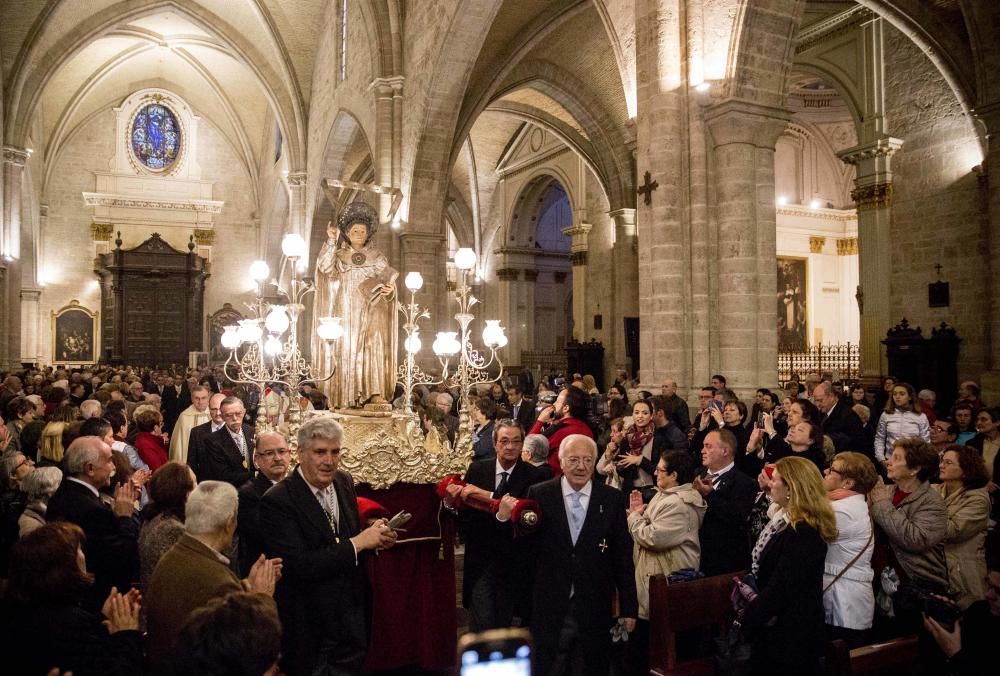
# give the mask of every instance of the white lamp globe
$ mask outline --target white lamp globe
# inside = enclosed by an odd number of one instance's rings
[[[263,332],[260,325],[259,320],[253,319],[239,320],[239,325],[238,336],[241,343],[253,343],[259,341]]]
[[[270,270],[268,264],[262,260],[255,260],[250,266],[249,272],[252,280],[259,282],[266,280],[270,274]]]
[[[230,350],[238,347],[241,342],[239,336],[239,325],[230,325],[225,327],[222,335],[220,341],[223,347]]]
[[[435,340],[432,345],[432,349],[437,356],[442,357],[451,357],[458,353],[461,348],[460,344],[457,339],[457,332],[438,332]]]
[[[264,350],[267,355],[274,356],[280,354],[282,347],[280,340],[275,335],[270,335],[265,343]]]
[[[290,320],[287,314],[285,306],[279,305],[273,305],[265,320],[265,326],[269,332],[280,335],[288,329],[290,324]]]
[[[404,284],[409,291],[416,292],[422,288],[423,282],[422,275],[418,272],[410,272],[405,276]]]
[[[485,326],[483,330],[482,337],[484,344],[490,347],[494,347],[498,345],[500,341],[504,336],[504,333],[499,320],[485,320]]]
[[[282,242],[282,251],[285,256],[289,258],[300,258],[306,255],[306,244],[301,235],[294,233],[289,233],[284,236]]]
[[[410,354],[415,354],[419,352],[422,346],[422,343],[419,337],[419,331],[415,331],[409,336],[408,336],[404,342],[404,349]]]
[[[344,331],[342,326],[340,317],[320,317],[317,329],[317,334],[321,339],[329,341],[341,339]]]
[[[461,270],[470,270],[475,266],[477,258],[476,253],[470,248],[464,247],[457,250],[454,257],[454,262],[457,268]]]

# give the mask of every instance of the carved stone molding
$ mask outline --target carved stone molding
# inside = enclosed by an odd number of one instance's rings
[[[588,264],[588,251],[583,250],[572,252],[570,256],[571,265],[576,266],[584,266]]]
[[[287,175],[287,182],[289,187],[304,187],[307,183],[307,172],[292,172]]]
[[[109,194],[84,192],[83,197],[87,206],[102,207],[111,207],[137,209],[150,209],[190,211],[217,214],[221,212],[224,202],[216,200],[205,200],[141,199]]]
[[[885,158],[890,157],[902,147],[903,140],[891,137],[884,137],[872,143],[856,146],[837,153],[838,157],[844,162],[849,164],[856,165],[865,160],[876,158]]]
[[[91,226],[91,236],[93,241],[98,242],[106,242],[110,241],[113,230],[113,223],[93,223]]]
[[[214,244],[215,234],[215,230],[197,229],[193,232],[194,242],[199,246],[211,246]]]
[[[858,255],[859,252],[858,247],[858,238],[848,238],[846,239],[840,239],[836,240],[837,254],[839,256],[845,256]]]
[[[811,236],[809,239],[810,251],[814,254],[818,254],[822,253],[823,246],[825,245],[826,239],[825,237],[817,236]]]
[[[876,16],[871,10],[860,6],[856,6],[815,23],[799,32],[797,44],[795,49],[796,54],[800,54],[820,44],[852,32],[862,23],[870,20]]]
[[[14,165],[22,168],[26,163],[31,153],[29,150],[13,146],[5,146],[3,148],[3,162]]]
[[[512,268],[503,268],[501,269],[497,269],[496,274],[498,279],[502,281],[517,281],[519,278],[519,270]]]
[[[525,281],[533,283],[537,281],[539,274],[538,270],[529,270],[524,270],[524,275]]]
[[[890,182],[883,182],[857,188],[851,191],[851,197],[854,201],[859,211],[891,207],[893,196],[893,184]]]

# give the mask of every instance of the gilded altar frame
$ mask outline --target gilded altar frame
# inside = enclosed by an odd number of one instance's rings
[[[92,311],[81,305],[76,298],[67,305],[51,312],[51,364],[56,365],[81,365],[96,364],[99,359],[99,334],[100,330],[99,311]]]

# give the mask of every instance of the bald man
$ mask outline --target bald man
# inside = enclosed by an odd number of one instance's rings
[[[201,480],[203,450],[208,437],[223,427],[224,423],[220,409],[221,403],[226,397],[222,394],[212,394],[208,401],[208,408],[209,420],[191,429],[188,444],[187,464],[194,471],[196,476]]]
[[[210,392],[208,388],[203,386],[196,386],[191,389],[191,404],[179,416],[172,432],[170,446],[170,460],[182,463],[187,463],[190,435],[193,428],[210,420],[209,410]]]
[[[259,530],[259,515],[260,501],[266,491],[279,481],[284,478],[290,468],[291,454],[285,436],[278,432],[265,432],[257,438],[253,456],[253,463],[258,473],[239,488],[239,506],[237,526],[240,570],[242,575],[246,575],[253,564],[263,551]]]

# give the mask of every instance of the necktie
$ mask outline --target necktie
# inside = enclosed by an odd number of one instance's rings
[[[586,516],[586,512],[581,502],[581,494],[578,492],[574,492],[569,495],[571,504],[570,511],[570,515],[572,526],[571,533],[573,545],[575,545]]]
[[[714,486],[719,478],[719,474],[710,472],[706,475],[706,477],[710,483]]]
[[[236,442],[239,450],[243,458],[243,465],[245,469],[247,466],[247,450],[246,441],[241,429],[236,435]]]
[[[497,498],[502,497],[506,493],[509,475],[509,472],[501,472],[501,476],[500,481],[494,493],[494,497]]]

